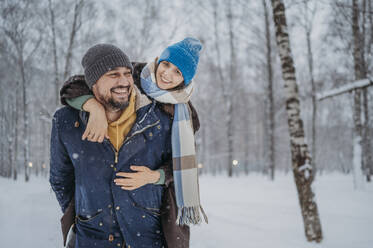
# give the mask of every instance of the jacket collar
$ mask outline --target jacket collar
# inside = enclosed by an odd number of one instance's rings
[[[159,117],[157,116],[155,112],[156,103],[154,100],[152,103],[141,108],[137,111],[136,112],[137,116],[136,121],[130,131],[127,135],[127,137],[125,141],[129,139],[133,136],[144,131],[149,128],[158,124],[160,121]]]
[[[141,92],[135,84],[134,85],[134,90],[136,93],[136,103],[135,108],[136,112],[141,108],[152,103],[152,102],[145,94],[141,93]]]

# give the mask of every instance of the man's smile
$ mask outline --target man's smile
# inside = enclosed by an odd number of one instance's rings
[[[129,87],[119,87],[111,89],[111,91],[115,96],[122,97],[127,97],[129,94]]]

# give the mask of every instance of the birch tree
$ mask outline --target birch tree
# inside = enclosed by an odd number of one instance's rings
[[[285,92],[286,90],[286,107],[288,118],[293,173],[297,189],[304,224],[305,234],[308,241],[312,241],[321,242],[322,238],[322,233],[319,215],[314,193],[311,186],[313,181],[313,176],[311,164],[311,157],[308,150],[308,146],[305,141],[303,122],[300,116],[300,104],[294,64],[290,44],[285,13],[285,7],[282,0],[271,0],[276,33],[276,40],[281,63]]]
[[[338,42],[344,45],[343,49],[345,50],[347,55],[345,60],[349,65],[348,70],[345,76],[347,82],[358,81],[367,79],[373,68],[373,51],[372,47],[373,43],[373,22],[372,1],[360,0],[362,1],[344,1],[340,0],[332,4],[333,16],[333,22],[330,26],[331,31],[339,38]],[[369,99],[368,88],[358,88],[354,93],[354,109],[353,114],[354,130],[354,138],[352,143],[353,149],[352,168],[354,175],[354,188],[362,188],[364,183],[363,177],[366,176],[368,182],[373,172],[372,150],[370,126]],[[359,136],[361,139],[359,142]]]
[[[1,154],[0,161],[0,176],[4,177],[8,177],[7,176],[5,165],[5,153],[4,151],[6,146],[5,143],[5,139],[1,139],[0,142],[0,150]],[[5,134],[5,114],[4,105],[2,105],[0,111],[0,135],[3,137]]]
[[[237,63],[236,48],[234,42],[235,39],[234,34],[232,4],[232,0],[229,0],[227,4],[227,10],[226,14],[228,22],[229,41],[230,53],[230,60],[229,79],[227,80],[231,83],[225,82],[226,86],[223,93],[226,106],[226,116],[227,130],[228,152],[228,176],[232,178],[233,170],[233,138],[234,140],[233,133],[233,111],[232,96],[233,98],[232,89],[232,84],[236,82],[237,78],[236,70],[238,65]]]
[[[317,119],[317,111],[316,86],[314,72],[314,56],[311,35],[313,31],[313,24],[317,9],[317,3],[313,2],[309,0],[303,0],[300,7],[300,13],[301,17],[299,17],[299,22],[304,31],[306,39],[307,53],[307,64],[309,75],[310,82],[311,86],[312,112],[312,126],[311,130],[312,146],[312,164],[314,177],[316,175],[317,169],[316,164],[317,148],[316,144],[317,140],[317,131],[316,127]]]
[[[55,17],[55,13],[53,4],[52,0],[48,0],[48,7],[50,18],[50,24],[52,36],[52,52],[53,56],[54,76],[55,96],[55,103],[57,107],[59,104],[59,75],[58,60],[57,51],[56,30]]]
[[[361,58],[361,63],[362,77],[367,79],[369,68],[369,59],[372,59],[372,54],[373,32],[373,22],[372,1],[368,0],[362,0],[362,11],[360,11],[362,20],[361,23],[362,31],[360,32],[360,36]],[[373,168],[372,147],[370,135],[371,135],[370,128],[369,99],[368,93],[368,89],[364,88],[362,91],[363,97],[362,102],[364,117],[362,136],[363,149],[362,150],[363,154],[362,161],[363,168],[368,182],[372,181],[371,180],[371,175],[373,175]]]
[[[363,187],[362,158],[362,133],[361,110],[361,89],[356,89],[354,92],[354,117],[353,115],[354,123],[354,129],[353,152],[353,158],[354,180],[354,184],[356,189],[360,189]],[[353,55],[354,65],[355,79],[358,80],[363,78],[362,57],[361,53],[360,40],[361,42],[359,27],[359,13],[358,4],[357,0],[353,0],[352,17],[353,48],[354,46]]]
[[[270,18],[267,4],[266,1],[268,0],[262,0],[262,2],[264,13],[264,23],[266,47],[266,58],[267,76],[268,86],[267,91],[268,105],[267,110],[268,122],[268,126],[266,127],[268,131],[269,141],[269,150],[267,151],[269,164],[270,176],[271,180],[274,180],[275,174],[275,115],[274,104],[273,87],[273,83],[272,52],[271,37],[270,22]]]

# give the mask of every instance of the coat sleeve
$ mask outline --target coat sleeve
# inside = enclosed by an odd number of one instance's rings
[[[59,130],[58,117],[56,113],[53,119],[51,139],[50,150],[50,176],[49,180],[52,188],[56,195],[58,201],[63,212],[65,211],[73,197],[74,193],[75,185],[74,168],[71,160],[63,143],[60,138]]]
[[[170,183],[173,182],[173,171],[172,158],[170,158],[170,159],[164,162],[160,168],[161,169],[163,169],[165,178],[164,179],[164,185],[167,187],[169,187]]]
[[[79,96],[75,98],[71,98],[71,99],[66,98],[66,101],[68,105],[78,110],[83,111],[83,106],[87,100],[88,100],[94,97],[93,95],[82,95],[84,96]]]

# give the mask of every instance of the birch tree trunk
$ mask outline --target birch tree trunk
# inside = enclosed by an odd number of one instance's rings
[[[54,81],[55,89],[55,94],[56,106],[60,105],[59,104],[59,75],[58,64],[57,59],[58,61],[57,52],[56,37],[55,14],[54,9],[52,4],[52,0],[49,0],[48,3],[49,10],[50,16],[50,21],[52,36],[52,43],[53,59],[54,71],[55,83]]]
[[[4,153],[5,147],[5,141],[6,140],[2,139],[0,141],[0,176],[2,177],[6,177],[5,168],[5,151]],[[5,135],[5,126],[6,126],[4,106],[1,107],[0,124],[0,133],[1,137],[4,137]]]
[[[373,55],[373,54],[371,54],[373,42],[373,16],[372,12],[373,10],[372,5],[372,1],[369,1],[367,2],[368,6],[367,5],[369,14],[370,13],[368,16],[368,21],[370,29],[370,34],[368,38],[368,44],[367,50],[370,54],[369,55],[371,59]],[[372,147],[371,141],[369,138],[369,147],[368,162],[367,162],[369,169],[369,176],[368,180],[370,183],[371,179],[371,176],[373,176],[373,156],[372,152],[370,148]],[[370,138],[371,130],[370,132],[369,122],[369,118],[368,116],[367,123],[368,127],[368,131],[367,136],[368,134]],[[366,114],[369,116],[368,110]]]
[[[19,105],[18,97],[17,97],[19,93],[19,82],[17,79],[16,83],[16,87],[15,94],[16,92],[15,101],[15,107],[14,114],[15,118],[14,123],[15,123],[14,134],[14,153],[15,155],[14,160],[14,164],[13,179],[16,180],[17,180],[18,176],[18,169],[19,169],[17,156],[18,154],[18,109],[19,111],[18,103]]]
[[[317,106],[316,91],[316,87],[314,79],[313,70],[313,56],[311,43],[310,32],[306,32],[307,42],[307,49],[308,63],[311,82],[312,93],[312,157],[313,157],[312,161],[313,175],[315,176],[317,171],[316,164],[317,149],[316,145],[317,139],[317,131],[316,127],[317,117]]]
[[[312,46],[311,35],[313,28],[313,22],[316,12],[316,7],[309,7],[310,0],[307,0],[303,2],[304,8],[304,24],[303,24],[305,32],[306,37],[307,49],[307,57],[310,80],[311,85],[312,107],[312,153],[311,151],[312,157],[312,162],[313,176],[316,176],[317,169],[316,164],[317,148],[316,143],[317,145],[317,131],[316,127],[317,117],[317,107],[316,90],[316,86],[314,76],[314,63]]]
[[[250,136],[248,128],[245,129],[245,134],[244,151],[244,171],[245,175],[248,175],[249,173],[249,142]]]
[[[273,89],[273,80],[272,57],[271,37],[270,32],[270,19],[267,5],[266,0],[262,0],[263,7],[264,11],[265,23],[265,28],[266,48],[267,70],[268,88],[267,92],[268,96],[268,105],[267,109],[268,122],[268,126],[265,127],[268,129],[269,143],[269,151],[267,151],[270,172],[270,176],[271,180],[274,180],[275,176],[275,138],[274,134],[275,128],[274,102]]]
[[[371,146],[370,135],[370,125],[369,127],[370,121],[369,113],[368,98],[368,91],[365,87],[363,90],[363,97],[364,117],[364,136],[363,134],[364,140],[363,158],[364,170],[364,174],[365,172],[367,182],[371,182],[371,178],[372,170],[371,172],[372,162]]]
[[[233,116],[232,90],[232,85],[236,80],[236,75],[237,61],[234,43],[233,22],[232,1],[230,0],[228,4],[227,13],[229,33],[230,57],[230,73],[229,78],[230,82],[223,82],[223,84],[228,84],[224,91],[226,107],[227,111],[226,116],[227,129],[228,149],[228,176],[232,178],[233,172],[233,120]]]
[[[362,133],[363,149],[362,148],[363,153],[362,162],[365,175],[368,182],[372,181],[371,180],[372,157],[371,147],[370,130],[369,123],[370,125],[369,110],[369,105],[368,88],[363,88],[363,102],[364,118],[363,129]],[[365,57],[369,57],[369,53],[371,48],[371,44],[366,44],[366,37],[368,42],[370,40],[368,36],[369,32],[367,32],[366,27],[369,27],[369,24],[372,25],[371,20],[373,13],[369,12],[370,10],[371,1],[362,0],[362,5],[362,29],[362,33],[360,37],[361,57],[361,69],[363,78],[367,78],[367,67],[369,64]]]
[[[17,113],[15,111],[11,111],[13,110],[13,106],[8,106],[9,120],[9,126],[7,127],[11,127],[10,130],[7,135],[8,137],[8,158],[10,165],[11,171],[11,175],[16,181],[16,172],[17,174],[16,167],[14,162],[14,158],[13,151],[14,150],[13,143],[15,142],[12,142],[16,139],[14,127],[14,117]],[[11,103],[14,104],[14,100],[12,99]]]
[[[12,111],[13,105],[13,95],[8,101],[4,103],[3,110],[2,122],[3,122],[1,126],[2,130],[2,134],[1,134],[3,138],[1,142],[3,155],[2,160],[2,165],[0,165],[1,166],[6,167],[6,177],[10,178],[11,177],[12,177],[13,170],[12,151],[13,147],[12,146],[13,135],[14,135],[13,129],[14,125],[13,120],[14,111]],[[7,162],[5,162],[5,155],[7,152]]]
[[[311,164],[311,159],[305,139],[303,122],[300,116],[300,104],[294,64],[292,56],[289,37],[287,27],[284,4],[282,0],[271,0],[273,11],[273,16],[275,25],[277,45],[282,67],[282,71],[286,93],[286,108],[287,112],[290,137],[290,142],[292,162],[292,166],[304,223],[305,234],[308,241],[312,241],[321,242],[322,238],[322,230],[317,205],[315,201],[315,197],[311,185],[313,181],[313,176]]]
[[[362,171],[363,167],[362,162],[362,133],[361,110],[361,89],[356,89],[354,93],[354,129],[353,152],[353,161],[354,179],[354,183],[355,189],[360,189],[364,187],[363,173]],[[352,17],[353,44],[354,47],[353,52],[354,65],[355,77],[355,81],[363,78],[361,49],[360,44],[359,18],[359,12],[357,0],[353,0]]]
[[[28,117],[29,115],[28,111],[27,96],[27,90],[25,70],[24,60],[23,53],[23,45],[22,47],[23,42],[21,40],[21,48],[19,52],[19,67],[21,75],[22,84],[22,98],[23,108],[24,130],[24,143],[23,148],[24,159],[23,164],[24,162],[25,176],[25,181],[28,182],[29,180],[28,166],[29,158],[29,136],[28,131],[29,121]]]

